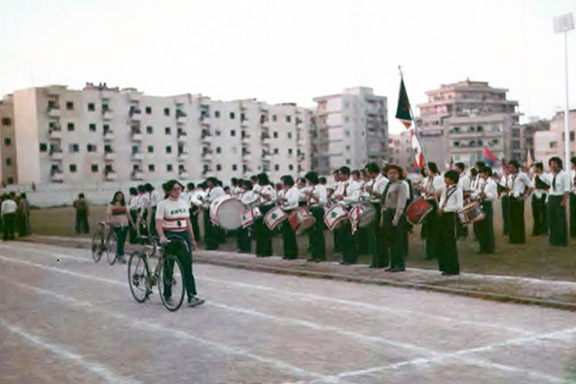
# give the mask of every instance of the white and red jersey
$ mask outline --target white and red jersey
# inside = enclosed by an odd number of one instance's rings
[[[162,220],[162,227],[164,231],[183,231],[187,229],[187,221],[190,216],[188,203],[182,199],[174,200],[169,198],[160,202],[157,207],[156,214],[156,220]]]

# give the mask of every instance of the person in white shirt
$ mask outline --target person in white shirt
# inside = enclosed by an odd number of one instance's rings
[[[438,258],[438,253],[442,251],[439,248],[439,234],[438,211],[438,200],[442,194],[445,188],[445,183],[444,178],[440,173],[436,163],[430,161],[427,165],[428,180],[424,194],[425,198],[432,204],[433,210],[425,217],[425,224],[426,254],[425,259],[430,260],[430,259]]]
[[[205,300],[197,296],[196,286],[192,268],[192,253],[197,247],[189,217],[189,209],[188,205],[180,196],[184,188],[177,180],[170,180],[163,185],[164,191],[168,197],[159,203],[156,210],[155,223],[156,231],[159,235],[161,244],[166,244],[170,241],[183,241],[187,244],[186,251],[176,254],[182,266],[182,273],[188,299],[188,306],[193,307],[204,303]],[[173,274],[173,269],[174,261],[167,258],[164,273]],[[165,284],[163,293],[165,300],[171,300],[171,285]]]
[[[458,257],[455,228],[456,228],[456,219],[457,211],[463,208],[463,191],[458,187],[459,173],[453,169],[444,173],[444,179],[446,186],[442,191],[438,211],[438,248],[439,252],[437,252],[439,268],[443,275],[458,275],[460,271]]]
[[[342,166],[339,171],[340,183],[337,190],[334,193],[334,199],[340,204],[347,206],[358,201],[360,194],[360,190],[350,177],[350,168],[346,166]],[[349,220],[345,220],[342,225],[342,228],[336,230],[339,232],[338,239],[340,243],[340,248],[343,253],[343,261],[340,263],[346,265],[356,263],[357,259],[357,248],[355,240],[351,230],[351,225]]]
[[[509,206],[509,193],[508,187],[510,176],[508,170],[507,165],[503,165],[503,174],[498,183],[501,187],[499,195],[501,199],[501,207],[503,227],[503,236],[508,236],[509,232],[508,228]]]
[[[548,195],[548,188],[541,188],[550,183],[548,175],[544,174],[543,164],[540,162],[536,162],[533,166],[534,173],[532,181],[534,188],[531,199],[533,222],[532,236],[546,235],[548,231],[547,212],[546,203]]]
[[[214,250],[218,249],[222,238],[221,229],[215,226],[210,219],[210,207],[213,202],[225,195],[223,188],[218,185],[218,180],[214,177],[208,177],[206,181],[207,190],[204,208],[204,224],[205,232],[204,237],[206,250]]]
[[[236,232],[236,244],[237,252],[242,253],[251,253],[251,242],[249,228],[244,228],[240,227]],[[238,185],[242,192],[237,194],[237,198],[248,208],[246,209],[251,209],[251,206],[254,200],[253,198],[253,194],[251,190],[252,186],[249,180],[241,179],[237,181]]]
[[[0,207],[0,213],[2,217],[3,221],[3,240],[6,241],[15,239],[15,230],[16,220],[17,204],[15,201],[15,195],[12,191],[10,194],[6,196]]]
[[[321,262],[326,260],[324,229],[324,207],[327,202],[327,189],[319,182],[318,173],[310,171],[305,176],[309,190],[309,197],[307,202],[310,208],[310,212],[314,217],[316,221],[314,225],[308,232],[311,256],[307,261]]]
[[[549,159],[550,177],[550,183],[548,207],[547,213],[549,226],[549,244],[555,246],[568,246],[568,231],[566,209],[568,207],[571,188],[570,174],[563,170],[563,161],[558,157],[553,157]]]
[[[128,210],[133,222],[137,224],[138,216],[138,189],[132,186],[129,190],[130,196],[128,200]],[[137,229],[136,225],[129,227],[129,242],[134,245],[137,235]]]
[[[196,188],[195,183],[188,183],[186,187],[186,192],[182,194],[182,198],[187,204],[189,208],[191,225],[193,230],[194,236],[197,242],[201,241],[200,236],[199,218],[200,206],[201,204],[197,198],[199,192]]]
[[[332,186],[327,188],[327,192],[328,204],[331,205],[334,203],[334,195],[340,187],[340,180],[339,169],[335,169],[332,173],[333,178],[333,182]],[[339,231],[337,230],[332,231],[334,250],[335,254],[342,252],[340,246]]]
[[[369,239],[372,251],[370,268],[385,268],[388,264],[385,253],[383,240],[384,234],[383,229],[380,225],[382,210],[382,204],[383,194],[389,182],[387,178],[382,175],[380,168],[376,163],[371,162],[366,165],[365,169],[368,176],[368,180],[365,184],[364,188],[363,199],[369,201],[376,213],[372,224],[369,228]]]
[[[525,244],[525,216],[524,212],[525,208],[525,199],[530,195],[532,188],[532,183],[526,174],[520,171],[520,165],[517,160],[513,160],[508,163],[508,170],[509,174],[508,185],[510,191],[509,196],[508,222],[509,240],[510,244]]]
[[[152,184],[148,183],[145,186],[149,204],[148,209],[148,219],[147,224],[148,228],[150,228],[152,236],[157,236],[157,234],[154,223],[153,223],[155,216],[157,205],[163,200],[162,197],[158,191],[156,191]]]
[[[491,167],[485,167],[480,170],[479,177],[484,180],[484,187],[479,196],[482,208],[485,215],[485,218],[477,223],[477,230],[478,240],[480,248],[479,253],[482,254],[495,254],[495,241],[493,221],[493,203],[496,199],[498,194],[496,182],[492,178],[493,173]]]
[[[254,222],[254,232],[256,244],[256,253],[257,257],[268,257],[273,255],[272,241],[273,233],[269,229],[263,220],[266,214],[273,208],[276,201],[276,192],[269,179],[267,173],[261,173],[257,175],[257,184],[255,184],[252,191],[258,197],[257,204],[262,215],[262,216]]]
[[[281,178],[284,192],[282,200],[280,201],[280,206],[288,216],[296,209],[299,207],[300,190],[295,185],[294,179],[290,175],[286,175]],[[285,220],[282,224],[283,254],[283,259],[297,259],[298,255],[298,251],[297,240],[295,232],[291,225],[289,220]]]
[[[570,205],[570,238],[576,238],[576,157],[572,157],[570,161],[572,170],[571,171],[572,189],[571,189],[569,205]]]
[[[470,177],[466,173],[466,169],[465,164],[461,162],[457,162],[455,165],[455,170],[459,172],[459,178],[458,185],[464,193],[464,198],[467,199],[472,194],[471,181]],[[458,223],[457,228],[457,237],[463,239],[467,238],[468,234],[468,229],[467,225],[462,224],[460,220],[460,216],[457,215],[457,219]]]
[[[137,231],[140,236],[147,236],[149,232],[148,231],[147,223],[148,215],[149,199],[146,193],[146,188],[144,184],[137,186],[138,192],[138,198],[137,202],[138,206]]]

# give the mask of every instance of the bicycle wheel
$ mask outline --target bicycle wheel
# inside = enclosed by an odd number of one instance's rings
[[[94,233],[92,237],[92,241],[91,246],[92,257],[95,263],[98,263],[100,260],[102,255],[102,251],[103,233],[101,227],[94,232]]]
[[[158,287],[161,299],[165,307],[170,311],[177,311],[183,303],[185,290],[183,278],[183,269],[179,260],[174,256],[164,256],[161,260],[162,264],[159,269]]]
[[[116,243],[117,245],[116,237],[115,233],[114,233],[112,228],[110,228],[110,232],[108,236],[108,240],[105,249],[107,257],[107,260],[110,265],[113,265],[116,261]]]
[[[144,257],[146,256],[139,252],[133,252],[130,257],[128,265],[128,277],[130,289],[133,296],[137,302],[142,303],[147,299],[152,291],[150,286],[146,267]]]

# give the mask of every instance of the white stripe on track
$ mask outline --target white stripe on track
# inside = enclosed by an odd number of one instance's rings
[[[26,340],[30,344],[51,352],[70,363],[78,365],[98,376],[102,378],[105,382],[113,384],[136,384],[140,382],[134,380],[125,378],[120,376],[104,365],[87,360],[83,356],[71,351],[67,347],[54,343],[43,338],[32,334],[22,328],[12,324],[3,318],[0,318],[0,325],[10,332],[19,336]]]

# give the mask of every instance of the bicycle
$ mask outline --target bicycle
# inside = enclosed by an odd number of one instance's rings
[[[92,237],[91,249],[92,251],[92,257],[95,263],[99,262],[104,252],[106,252],[107,260],[110,265],[113,265],[116,261],[116,245],[117,239],[112,227],[103,221],[98,223],[98,227]]]
[[[185,247],[184,251],[188,251],[188,245],[181,239],[176,237],[170,238],[168,243],[160,247],[160,252],[158,252],[158,240],[156,238],[140,237],[135,240],[138,243],[147,245],[151,251],[139,250],[133,252],[130,256],[128,264],[128,279],[131,292],[135,300],[140,303],[144,302],[151,296],[153,286],[158,285],[159,292],[163,305],[170,311],[175,311],[179,309],[183,303],[185,290],[184,281],[183,268],[180,261],[177,256],[182,249],[181,247]],[[158,262],[152,271],[150,261],[156,254],[158,253]]]

